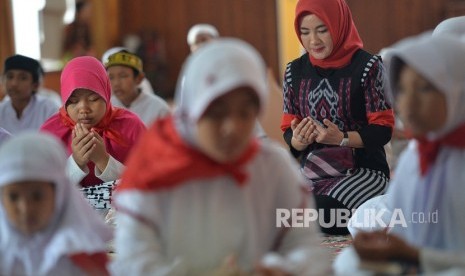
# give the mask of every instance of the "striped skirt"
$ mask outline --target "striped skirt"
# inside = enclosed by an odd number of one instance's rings
[[[340,202],[350,210],[356,209],[356,208],[369,199],[375,196],[383,194],[387,188],[389,180],[382,172],[365,168],[356,168],[351,175],[338,177],[321,179],[317,181],[313,180],[308,183],[313,194],[318,195],[325,195],[335,199]]]

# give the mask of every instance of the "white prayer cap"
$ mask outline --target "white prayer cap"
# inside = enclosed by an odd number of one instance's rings
[[[217,29],[213,26],[209,24],[196,24],[190,28],[189,33],[188,31],[187,42],[190,46],[191,45],[195,44],[196,38],[199,34],[208,34],[215,38],[219,37],[219,33]]]
[[[438,24],[434,30],[432,34],[434,36],[446,34],[449,35],[453,35],[458,37],[464,34],[465,34],[465,16],[461,16],[457,17],[453,17],[445,20]]]
[[[107,63],[110,56],[114,54],[119,52],[124,51],[130,52],[127,48],[119,46],[118,47],[114,47],[109,49],[102,55],[101,61],[104,65],[105,64]]]

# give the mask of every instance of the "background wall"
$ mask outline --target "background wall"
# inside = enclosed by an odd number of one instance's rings
[[[156,53],[156,57],[149,56],[145,66],[159,67],[154,75],[155,81],[153,85],[160,96],[170,99],[173,95],[179,71],[189,52],[186,40],[188,29],[196,23],[209,23],[215,25],[222,36],[233,36],[246,40],[259,50],[271,70],[271,74],[280,84],[285,64],[300,55],[300,45],[296,37],[293,26],[294,10],[297,0],[150,0],[90,0],[93,4],[93,39],[97,57],[100,58],[104,51],[110,47],[122,45],[125,37],[136,34],[147,42],[145,53]],[[367,50],[375,53],[404,37],[417,34],[433,28],[441,21],[446,18],[465,14],[465,0],[346,0],[350,7],[356,24]],[[8,10],[10,0],[0,0],[0,52],[2,60],[13,53]],[[266,129],[270,126],[276,133],[271,136],[280,137],[279,118],[282,113],[280,87],[275,87],[264,124]],[[45,85],[59,92],[59,72],[51,72],[45,76]],[[156,58],[158,63],[151,64]]]
[[[180,67],[189,52],[186,40],[187,32],[192,25],[199,23],[208,23],[216,26],[222,36],[234,36],[248,41],[259,50],[270,67],[277,68],[278,64],[277,31],[277,17],[275,0],[236,0],[232,1],[226,0],[207,0],[185,1],[159,0],[131,0],[131,9],[122,4],[126,0],[120,0],[120,34],[124,34],[156,31],[163,41],[166,55],[167,71],[166,84],[159,86],[160,93],[164,96],[168,97],[172,95]]]

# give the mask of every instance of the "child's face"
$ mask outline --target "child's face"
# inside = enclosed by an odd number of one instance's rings
[[[32,74],[30,72],[23,70],[12,69],[7,71],[4,76],[5,89],[7,93],[13,102],[18,102],[22,101],[27,100],[31,97],[33,91],[36,91],[38,87],[38,83],[34,82]]]
[[[258,99],[256,94],[251,92],[251,88],[245,87],[235,89],[212,102],[197,123],[197,141],[202,151],[211,158],[220,163],[234,161],[240,157],[249,144],[254,128],[259,110],[258,105]]]
[[[55,204],[55,191],[54,186],[51,182],[35,181],[23,181],[19,182],[15,182],[5,186],[1,190],[1,201],[6,212],[7,217],[10,223],[19,231],[25,235],[31,235],[46,228],[53,216]]]
[[[398,94],[396,97],[396,104],[399,114],[407,129],[411,130],[413,135],[421,137],[429,132],[439,130],[445,124],[447,115],[446,99],[443,93],[439,92],[435,86],[429,82],[406,64],[400,71],[398,86]]]
[[[74,122],[83,124],[88,130],[98,124],[102,119],[106,112],[106,103],[104,99],[99,95],[91,90],[85,89],[76,89],[68,99],[66,103],[66,111],[69,116]]]
[[[143,76],[144,75],[140,74],[136,77],[132,68],[126,66],[122,66],[116,65],[108,68],[107,71],[111,84],[112,90],[112,94],[116,96],[125,106],[129,106],[137,97],[139,95],[138,86],[142,80]]]

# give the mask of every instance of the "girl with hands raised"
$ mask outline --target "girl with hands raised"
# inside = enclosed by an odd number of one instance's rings
[[[40,130],[50,132],[62,140],[68,148],[68,172],[73,183],[80,183],[81,187],[95,186],[102,183],[117,180],[124,168],[124,163],[131,148],[141,133],[146,129],[141,120],[133,113],[127,110],[113,107],[110,101],[111,93],[111,86],[105,69],[99,60],[88,56],[74,58],[66,64],[61,76],[61,92],[63,105],[57,113],[44,123]]]
[[[109,159],[110,155],[106,151],[105,145],[102,137],[95,131],[86,129],[82,124],[78,123],[75,127],[72,132],[72,136],[73,138],[71,147],[73,151],[73,157],[77,165],[82,169],[90,162],[92,161],[100,171],[104,171]]]

